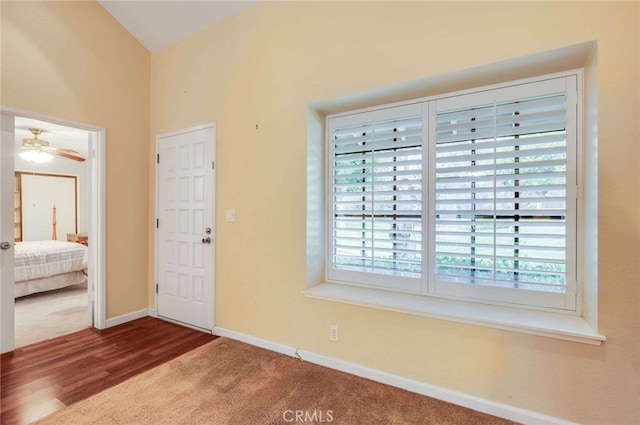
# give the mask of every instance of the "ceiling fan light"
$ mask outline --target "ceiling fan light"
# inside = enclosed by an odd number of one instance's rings
[[[36,163],[40,163],[47,162],[53,159],[53,155],[49,154],[49,153],[37,150],[27,150],[27,151],[20,153],[20,157],[28,161]]]

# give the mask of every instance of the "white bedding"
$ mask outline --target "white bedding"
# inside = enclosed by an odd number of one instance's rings
[[[66,273],[86,270],[88,263],[88,248],[78,243],[48,240],[50,241],[43,241],[17,242],[15,248],[14,279],[16,283],[24,281],[46,278]]]
[[[42,278],[26,281],[16,282],[14,294],[16,298],[25,296],[41,292],[49,291],[62,288],[73,285],[84,284],[87,282],[87,275],[82,271],[77,271],[54,276],[46,278]]]

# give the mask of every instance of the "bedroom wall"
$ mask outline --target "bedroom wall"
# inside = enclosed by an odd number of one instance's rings
[[[148,296],[146,263],[148,246],[147,199],[148,195],[149,91],[150,54],[107,12],[97,2],[1,2],[1,105],[85,123],[106,128],[106,295],[107,319],[146,308]]]
[[[89,226],[89,182],[88,167],[86,162],[78,162],[69,160],[62,158],[54,158],[54,160],[45,163],[35,164],[25,160],[16,154],[15,165],[15,171],[58,174],[77,176],[78,182],[78,232],[88,232]],[[66,235],[59,235],[61,238]]]
[[[636,423],[639,416],[640,325],[639,206],[639,98],[640,87],[639,6],[638,2],[409,2],[262,2],[152,56],[151,79],[151,135],[213,121],[217,121],[217,193],[216,324],[222,327],[316,352],[490,400],[581,423]],[[307,112],[313,103],[595,40],[598,55],[589,59],[590,75],[597,75],[597,97],[599,149],[598,244],[599,325],[608,340],[600,347],[306,298],[301,294],[306,282]],[[328,340],[328,324],[340,325],[340,343]],[[223,221],[226,208],[236,208],[236,222]],[[154,198],[148,204],[149,232],[153,216]],[[149,281],[149,306],[153,306],[152,280]],[[152,248],[147,259],[153,263]]]
[[[39,241],[53,239],[52,219],[53,207],[55,205],[56,219],[56,231],[55,240],[66,241],[67,233],[76,233],[76,215],[75,208],[77,193],[77,179],[70,177],[45,176],[30,174],[21,174],[21,195],[22,201],[21,206],[22,241]]]

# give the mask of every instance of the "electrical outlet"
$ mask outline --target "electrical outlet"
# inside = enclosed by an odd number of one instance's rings
[[[330,325],[330,333],[329,337],[331,341],[336,341],[336,343],[339,339],[339,330],[337,325]]]

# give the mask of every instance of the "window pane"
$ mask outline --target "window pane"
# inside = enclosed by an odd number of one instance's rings
[[[566,199],[567,167],[565,94],[552,95],[438,113],[436,118],[435,179],[435,273],[437,281],[526,289],[551,292],[564,292],[566,280],[567,243],[566,236]]]
[[[333,155],[332,164],[333,214],[332,263],[334,269],[419,278],[422,272],[422,118],[414,116],[401,119],[376,121],[360,125],[333,129]]]

